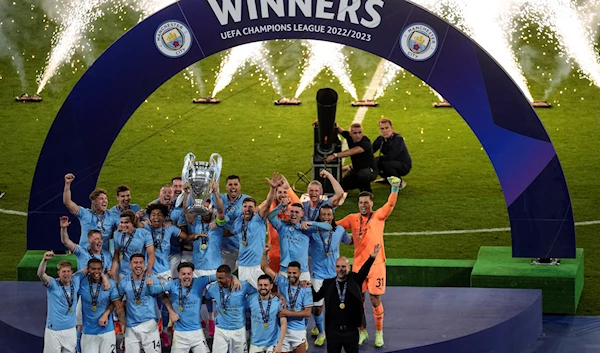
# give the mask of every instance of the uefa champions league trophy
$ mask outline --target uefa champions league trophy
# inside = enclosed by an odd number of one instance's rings
[[[215,181],[219,181],[220,175],[222,168],[222,158],[218,153],[213,153],[210,157],[208,162],[204,162],[196,161],[196,156],[192,153],[188,153],[184,159],[184,164],[182,172],[182,181],[189,184],[191,188],[191,196],[188,200],[187,204],[181,206],[186,208],[188,212],[195,216],[203,216],[207,215],[211,212],[204,204],[207,199],[210,199],[211,191],[210,186]],[[176,202],[176,206],[180,206],[183,200],[183,194],[178,197]]]

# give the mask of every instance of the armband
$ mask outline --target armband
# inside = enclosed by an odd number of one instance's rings
[[[225,219],[221,220],[217,218],[215,218],[215,223],[220,226],[224,226],[227,223]]]

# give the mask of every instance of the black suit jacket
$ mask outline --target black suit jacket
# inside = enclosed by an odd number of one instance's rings
[[[352,272],[348,274],[347,280],[348,284],[347,289],[348,294],[356,298],[360,304],[362,301],[362,285],[368,274],[375,260],[376,259],[370,256],[357,273]],[[323,285],[317,293],[313,288],[313,300],[316,302],[323,299],[326,308],[325,315],[326,322],[333,319],[329,316],[332,310],[326,310],[337,304],[331,304],[332,298],[337,298],[338,294],[335,281],[337,281],[337,277],[324,280]],[[347,324],[358,327],[362,326],[366,328],[366,321],[364,311],[362,305],[359,307],[347,307],[347,308],[353,317],[352,323]]]

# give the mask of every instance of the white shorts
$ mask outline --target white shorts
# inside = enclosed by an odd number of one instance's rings
[[[306,330],[292,330],[288,329],[283,340],[282,347],[282,352],[291,352],[295,349],[302,344],[305,344],[306,340]]]
[[[250,345],[249,353],[270,353],[274,352],[276,346],[258,346]]]
[[[227,265],[230,267],[232,274],[238,268],[238,264],[239,250],[235,250],[223,249],[221,251],[222,259],[222,263]]]
[[[134,327],[127,326],[124,337],[125,343],[125,351],[128,353],[140,353],[140,345],[141,345],[145,353],[161,353],[161,344],[157,322],[153,320],[149,320]]]
[[[258,289],[258,277],[264,274],[259,264],[256,266],[239,266],[238,275],[240,281],[245,281],[252,285],[256,289]]]
[[[246,336],[246,331],[245,327],[241,328],[237,330],[227,330],[216,327],[212,349],[212,353],[244,353],[247,347]]]
[[[172,345],[171,349],[171,353],[186,353],[190,352],[190,350],[194,353],[209,353],[210,351],[205,337],[202,329],[198,330],[192,331],[174,331]]]
[[[306,281],[310,282],[311,281],[311,277],[309,272],[302,272],[300,276],[300,281]],[[280,276],[287,278],[287,272],[281,271],[279,273]]]
[[[77,336],[76,329],[74,328],[63,330],[53,330],[46,328],[44,336],[44,346],[43,353],[75,353],[77,344]]]
[[[205,276],[216,275],[216,269],[212,270],[203,270],[197,269],[199,270],[194,270],[193,274],[194,278],[197,278]]]
[[[314,288],[315,292],[318,292],[321,288],[323,284],[324,280],[320,279],[312,279],[311,284],[312,282],[312,287]],[[322,299],[316,302],[313,302],[313,307],[322,307],[324,304],[324,299]]]
[[[156,276],[159,280],[160,284],[163,285],[172,280],[172,272],[169,270],[166,271],[161,273],[156,274]]]
[[[116,337],[115,332],[116,331],[112,330],[103,334],[93,335],[87,334],[83,334],[81,338],[81,351],[84,353],[112,353],[116,352]]]

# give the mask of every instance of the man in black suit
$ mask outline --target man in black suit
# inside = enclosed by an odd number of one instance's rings
[[[377,244],[368,259],[357,273],[351,272],[347,257],[339,257],[336,262],[336,277],[324,281],[321,289],[317,292],[313,289],[313,298],[314,302],[324,299],[326,308],[325,315],[325,331],[327,339],[327,352],[332,353],[341,352],[342,348],[348,353],[356,353],[359,349],[359,329],[361,325],[366,327],[366,323],[362,300],[362,286],[382,245]]]

